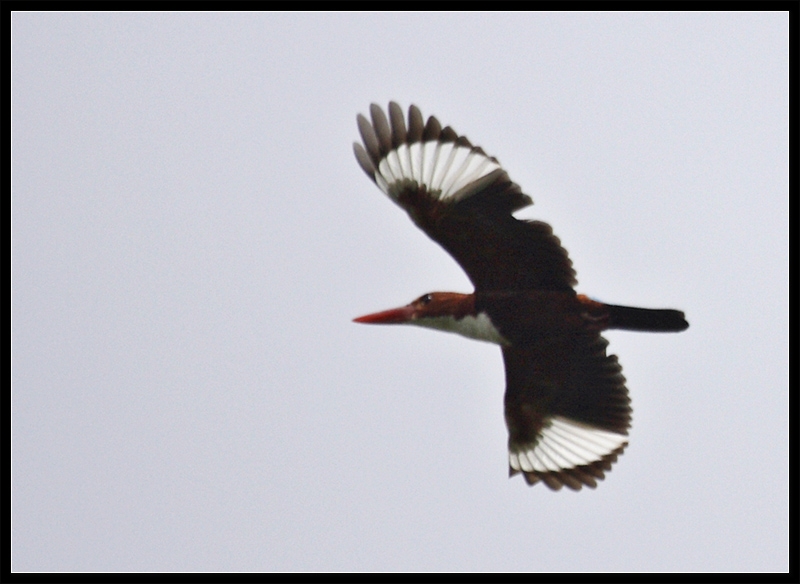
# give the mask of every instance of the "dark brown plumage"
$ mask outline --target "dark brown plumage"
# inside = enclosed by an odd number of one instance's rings
[[[509,432],[509,474],[522,473],[529,485],[542,481],[552,489],[594,487],[625,449],[631,420],[630,399],[617,357],[606,355],[607,341],[599,334],[608,328],[673,333],[689,327],[681,311],[624,307],[599,303],[575,292],[575,270],[559,240],[546,223],[516,219],[511,213],[533,203],[509,177],[496,160],[432,116],[425,124],[418,108],[410,106],[407,123],[397,104],[389,103],[389,119],[376,104],[370,107],[372,123],[359,114],[358,125],[364,144],[354,144],[357,161],[372,180],[409,215],[416,225],[454,257],[475,286],[474,294],[428,293],[404,307],[361,317],[357,322],[385,324],[407,323],[449,331],[501,345],[506,373],[505,416]]]

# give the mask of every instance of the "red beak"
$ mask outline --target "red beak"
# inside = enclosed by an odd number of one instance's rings
[[[363,316],[353,319],[354,322],[370,324],[400,324],[405,323],[412,319],[415,312],[414,306],[406,306],[400,308],[392,309]]]

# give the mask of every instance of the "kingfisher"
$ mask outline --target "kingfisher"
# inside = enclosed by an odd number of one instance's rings
[[[552,490],[595,488],[626,448],[632,409],[618,357],[606,354],[608,343],[600,334],[608,328],[648,332],[678,332],[689,328],[683,312],[677,310],[635,308],[601,303],[575,291],[576,275],[567,253],[549,225],[540,221],[514,218],[513,213],[533,203],[495,159],[431,115],[425,122],[419,108],[411,105],[406,119],[398,103],[390,102],[387,116],[377,104],[370,105],[370,120],[359,114],[356,121],[364,145],[354,142],[354,153],[361,168],[389,198],[406,211],[414,223],[458,262],[474,285],[474,293],[430,292],[401,307],[358,317],[354,322],[372,324],[408,324],[445,331],[500,345],[505,368],[504,415],[509,434],[508,453],[509,477],[521,473],[529,486],[542,482]]]

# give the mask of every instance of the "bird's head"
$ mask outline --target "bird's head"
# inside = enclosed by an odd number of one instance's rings
[[[473,295],[445,292],[432,292],[421,296],[407,305],[355,318],[354,322],[370,324],[414,324],[425,326],[421,321],[433,318],[451,316],[455,318],[460,318],[474,310]]]
[[[469,338],[500,344],[507,344],[506,340],[502,337],[486,314],[476,312],[474,294],[464,294],[448,292],[432,292],[421,296],[408,305],[355,318],[354,322],[369,324],[409,324],[456,333]]]

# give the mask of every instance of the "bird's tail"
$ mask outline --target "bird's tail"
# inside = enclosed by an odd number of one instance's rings
[[[637,331],[656,332],[679,332],[687,329],[689,325],[683,312],[670,309],[649,309],[610,305],[605,305],[609,315],[608,328]]]

